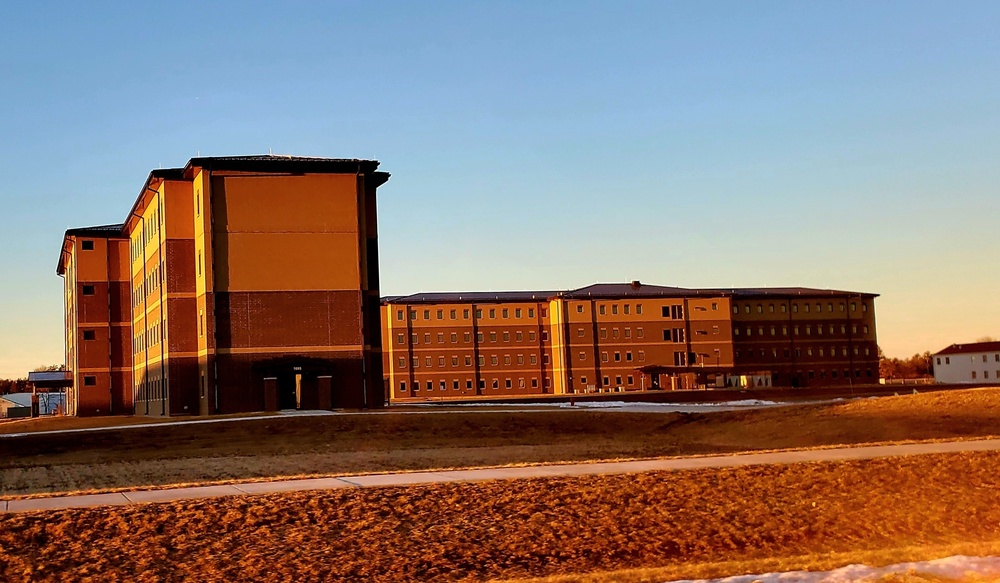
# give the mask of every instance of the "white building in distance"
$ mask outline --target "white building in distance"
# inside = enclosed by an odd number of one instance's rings
[[[959,383],[972,383],[981,384],[1000,383],[1000,341],[962,344],[954,344],[940,351],[933,355],[933,367],[935,382],[952,384]]]

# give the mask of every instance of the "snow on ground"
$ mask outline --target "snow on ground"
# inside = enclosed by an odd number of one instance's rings
[[[985,578],[1000,578],[1000,557],[972,557],[958,555],[930,561],[902,563],[877,568],[856,564],[829,571],[810,572],[802,571],[735,576],[717,579],[676,581],[672,583],[853,583],[874,581],[886,575],[916,573],[957,580],[974,577],[976,581],[981,581]]]
[[[559,403],[558,406],[562,408],[576,407],[585,408],[626,408],[634,406],[678,408],[678,407],[693,408],[741,407],[761,407],[774,406],[784,404],[778,402],[753,399],[730,401],[711,403],[652,403],[613,401],[603,402],[589,401],[579,402],[571,405],[570,403]]]

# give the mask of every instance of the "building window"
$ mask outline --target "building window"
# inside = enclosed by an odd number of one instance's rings
[[[84,376],[83,379],[83,384],[86,386],[95,386],[96,384],[96,376]]]
[[[438,320],[442,320],[443,318],[443,310],[439,309],[438,309],[436,313],[437,318]]]
[[[608,376],[604,376],[603,379],[603,386],[610,386],[610,379]]]
[[[398,364],[400,369],[405,369],[406,367],[406,361],[405,357],[400,357],[398,360]]]
[[[497,333],[495,332],[490,332],[490,341],[492,342],[496,342],[497,340]]]
[[[602,352],[601,355],[601,361],[604,362],[608,362],[609,360],[608,353],[606,352]]]
[[[92,330],[84,330],[83,333],[83,340],[95,340],[96,338],[96,331]]]
[[[433,365],[433,361],[432,357],[428,356],[426,357],[425,358],[425,363],[427,367],[432,367]]]
[[[522,309],[520,308],[516,308],[515,311],[515,318],[519,319],[522,318]]]
[[[451,310],[450,311],[449,316],[451,320],[456,320],[457,318],[457,310],[453,309]]]
[[[585,329],[582,327],[578,329],[578,337],[583,338],[585,335]]]
[[[465,366],[471,366],[471,357],[469,356],[465,356],[464,361]]]
[[[83,240],[81,244],[82,251],[83,250],[94,250],[94,241],[92,240]]]
[[[600,315],[604,315],[606,314],[606,310],[605,305],[601,304],[600,306],[599,304],[599,313]]]
[[[534,318],[534,310],[533,308],[529,308],[528,311],[528,318]]]
[[[505,309],[502,309],[502,317],[505,319],[509,318],[509,311],[507,308],[503,308]]]
[[[524,363],[524,359],[523,355],[519,354],[517,357],[517,362],[519,365],[523,365]]]
[[[440,367],[444,367],[445,365],[445,357],[439,357],[438,362],[438,366]]]
[[[489,318],[491,319],[495,319],[496,317],[496,310],[494,309],[490,309],[489,312]]]
[[[464,309],[463,312],[463,319],[468,320],[470,316],[470,310],[468,309]]]
[[[509,355],[505,355],[504,360],[504,364],[506,365],[510,365],[511,363],[511,359]]]
[[[630,352],[626,352],[626,360],[627,362],[631,362],[633,358],[632,356],[632,352],[628,351]]]
[[[498,365],[498,357],[494,355],[495,356],[491,356],[491,365],[495,366]]]
[[[430,320],[430,311],[429,309],[425,309],[423,313],[423,319],[426,320]]]
[[[616,382],[617,387],[622,385],[622,378],[621,376],[615,376]]]
[[[458,342],[458,336],[456,332],[452,332],[450,335],[450,342],[454,344]]]
[[[401,381],[400,383],[399,390],[401,392],[406,392],[406,383],[405,381]]]
[[[618,306],[617,304],[613,304],[612,307],[612,313],[613,315],[617,315],[618,313]]]
[[[615,362],[621,362],[621,353],[619,352],[615,352],[614,354],[614,358]]]
[[[535,354],[531,354],[533,355],[530,355],[529,361],[531,365],[536,365],[537,363],[537,358]]]
[[[638,359],[641,363],[642,362],[645,360],[645,356],[644,351],[639,351],[638,354]]]
[[[583,361],[586,360],[586,353],[584,352],[580,352],[579,355],[579,360]]]
[[[505,388],[509,389],[512,388],[512,383],[511,379],[505,379]]]
[[[503,340],[504,342],[508,342],[510,341],[510,337],[509,332],[506,332],[506,330],[503,334]]]
[[[642,305],[640,304],[636,304],[636,314],[642,315]]]
[[[977,374],[976,371],[972,371],[971,374],[971,379],[975,379],[977,378]]]
[[[432,381],[426,381],[426,390],[428,391],[432,391],[433,389],[433,385]]]
[[[397,310],[397,320],[402,321],[404,318],[404,314],[402,310]]]
[[[82,288],[82,294],[86,296],[91,295],[95,295],[95,286],[93,285],[83,285]]]

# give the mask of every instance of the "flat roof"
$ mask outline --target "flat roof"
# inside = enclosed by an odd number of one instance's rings
[[[382,304],[491,303],[547,300],[557,297],[578,300],[595,299],[646,298],[727,297],[738,299],[758,298],[833,297],[849,296],[873,298],[879,295],[870,293],[800,287],[744,288],[718,289],[714,288],[688,288],[654,285],[637,282],[624,283],[598,283],[572,290],[554,291],[449,292],[428,292],[405,295],[384,296],[381,300]]]

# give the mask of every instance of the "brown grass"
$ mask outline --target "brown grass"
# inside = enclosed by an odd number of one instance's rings
[[[41,435],[0,439],[0,494],[7,495],[326,474],[334,474],[704,454],[922,439],[961,438],[1000,435],[1000,388],[901,396],[823,405],[806,405],[721,413],[632,413],[608,411],[478,412],[270,418],[197,425],[172,425],[61,435]]]
[[[388,581],[504,579],[695,564],[783,559],[791,566],[796,557],[871,550],[963,544],[996,546],[1000,540],[1000,454],[989,452],[846,462],[694,471],[336,491],[0,516],[0,581],[49,581],[90,578],[103,581],[365,580]]]

